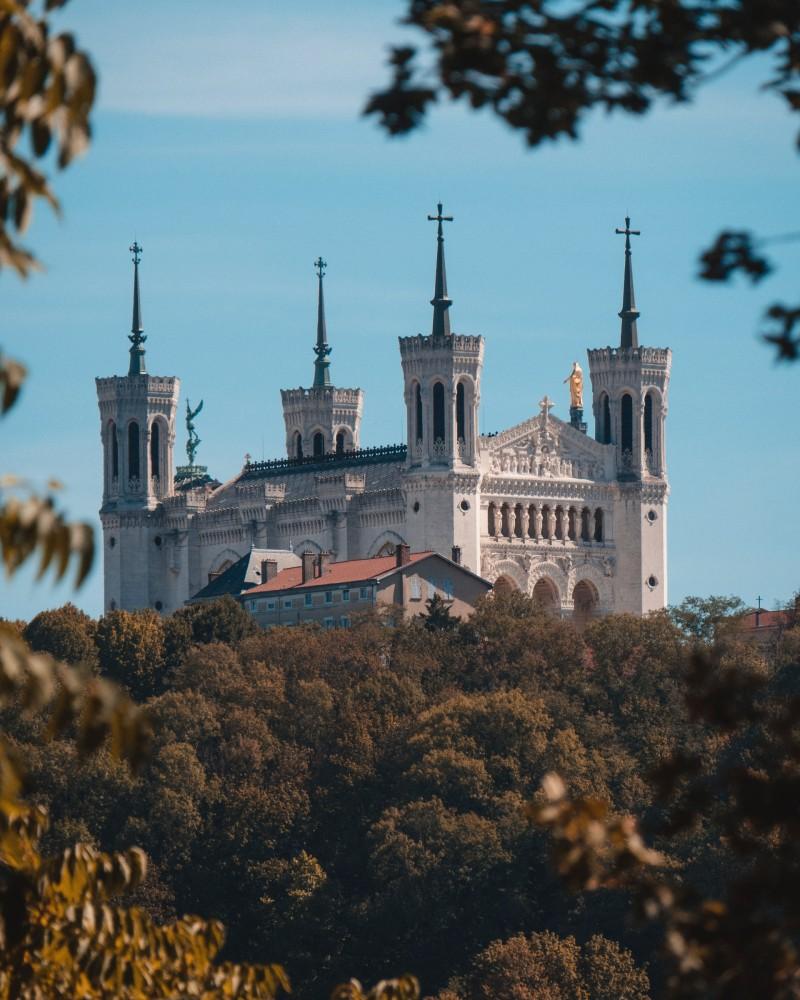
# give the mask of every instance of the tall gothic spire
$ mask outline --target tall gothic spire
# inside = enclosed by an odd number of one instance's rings
[[[434,311],[433,316],[432,333],[433,337],[441,337],[450,336],[450,323],[448,310],[453,301],[448,297],[444,253],[444,239],[442,222],[447,221],[453,221],[453,217],[442,215],[442,203],[437,204],[437,216],[428,215],[428,220],[438,222],[437,239],[437,254],[434,298],[430,301]]]
[[[129,376],[146,374],[145,353],[143,345],[147,338],[143,333],[143,327],[141,317],[141,311],[138,268],[143,248],[135,241],[129,248],[134,264],[134,279],[132,325],[129,340],[131,341],[129,371]]]
[[[331,385],[329,369],[330,365],[328,358],[332,350],[327,341],[327,336],[324,303],[323,278],[327,264],[320,256],[314,263],[318,279],[318,303],[317,338],[314,350],[316,357],[314,368],[314,387],[327,386]]]
[[[626,235],[623,298],[622,308],[619,314],[621,321],[621,331],[620,348],[638,348],[638,341],[637,320],[640,314],[636,307],[632,271],[630,236],[635,235],[640,235],[640,231],[630,230],[630,217],[626,216],[624,229],[616,228],[615,233]]]

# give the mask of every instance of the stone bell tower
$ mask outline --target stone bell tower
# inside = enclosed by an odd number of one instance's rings
[[[103,530],[103,552],[105,585],[104,610],[156,607],[161,610],[164,573],[154,512],[163,499],[173,493],[175,422],[180,385],[178,377],[149,375],[146,368],[139,284],[139,270],[142,248],[135,242],[130,248],[134,265],[133,310],[129,367],[127,376],[114,376],[96,379],[100,415],[103,458],[103,501],[100,513]]]
[[[597,441],[615,446],[618,495],[614,510],[614,531],[618,546],[618,579],[621,592],[617,597],[617,604],[644,613],[667,605],[667,501],[669,492],[666,456],[666,421],[671,363],[671,349],[640,346],[637,325],[640,314],[636,306],[633,282],[630,237],[641,235],[630,227],[630,219],[626,217],[624,229],[616,229],[617,233],[625,236],[625,259],[620,343],[618,347],[608,347],[588,351]]]
[[[432,331],[430,335],[399,338],[407,415],[406,524],[409,543],[413,550],[432,549],[450,558],[453,545],[460,547],[463,564],[474,572],[480,571],[478,489],[480,477],[479,464],[478,418],[484,337],[451,334],[449,311],[452,301],[448,296],[445,265],[443,223],[452,221],[452,217],[443,216],[441,202],[436,215],[427,218],[437,223],[437,251]]]
[[[281,390],[286,436],[287,455],[290,459],[319,458],[332,453],[340,454],[358,449],[360,444],[360,427],[363,410],[364,393],[360,388],[342,389],[331,385],[329,356],[332,349],[328,344],[324,300],[323,280],[327,264],[320,256],[315,262],[318,284],[317,335],[315,348],[314,377],[312,387]]]

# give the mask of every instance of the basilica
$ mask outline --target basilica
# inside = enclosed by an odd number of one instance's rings
[[[531,418],[492,436],[478,433],[485,338],[452,332],[446,275],[443,224],[449,220],[437,206],[437,241],[431,333],[398,338],[407,426],[406,445],[361,448],[364,391],[332,384],[324,302],[325,261],[317,260],[318,306],[313,382],[306,388],[281,389],[287,455],[266,462],[248,460],[231,480],[220,484],[195,463],[192,412],[189,408],[189,463],[174,468],[180,378],[150,374],[146,365],[139,285],[140,246],[133,244],[134,284],[130,359],[127,375],[96,378],[103,454],[102,508],[105,610],[151,608],[173,612],[253,549],[328,553],[335,562],[388,554],[401,544],[453,558],[501,589],[519,589],[559,614],[579,619],[610,612],[646,613],[664,606],[667,599],[667,480],[665,434],[671,350],[639,345],[632,269],[630,219],[619,232],[625,239],[620,344],[587,349],[594,436],[586,432],[583,367],[576,361],[569,376],[570,422],[555,417],[546,394]]]

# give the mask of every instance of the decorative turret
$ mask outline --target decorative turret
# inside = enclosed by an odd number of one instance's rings
[[[630,230],[630,217],[625,216],[625,229],[616,228],[615,233],[625,235],[625,260],[622,309],[619,313],[621,320],[621,329],[620,348],[638,348],[638,341],[637,320],[640,314],[636,307],[633,282],[630,235],[641,235],[640,231]]]
[[[291,459],[319,458],[330,453],[344,454],[359,447],[360,423],[363,410],[363,393],[361,389],[338,389],[331,384],[329,356],[331,352],[327,337],[323,284],[323,277],[328,264],[319,256],[313,264],[318,278],[317,327],[313,384],[310,388],[284,389],[281,393],[286,433],[287,456]]]
[[[142,375],[146,374],[145,353],[143,345],[147,338],[144,334],[142,325],[138,269],[143,249],[136,241],[129,248],[133,256],[134,272],[133,305],[131,334],[128,338],[131,342],[129,369],[128,376]]]
[[[626,542],[618,551],[618,577],[628,589],[626,593],[621,582],[618,597],[621,606],[643,612],[666,605],[666,526],[667,504],[666,420],[671,361],[670,349],[639,346],[637,323],[640,314],[636,307],[633,283],[630,238],[641,233],[630,228],[630,218],[626,216],[624,229],[616,228],[616,233],[625,236],[625,259],[619,347],[608,347],[588,350],[597,441],[614,447],[617,480],[622,501],[615,514],[615,535]]]
[[[431,548],[449,557],[454,543],[461,548],[465,565],[479,571],[479,536],[476,499],[479,477],[478,417],[484,342],[483,337],[451,334],[449,311],[452,302],[447,291],[444,252],[443,222],[452,221],[454,217],[443,215],[443,206],[439,202],[436,215],[428,215],[428,220],[437,222],[437,248],[432,333],[428,336],[400,337],[399,342],[404,381],[407,416],[407,451],[408,487],[406,491],[409,531],[408,540],[414,549]]]

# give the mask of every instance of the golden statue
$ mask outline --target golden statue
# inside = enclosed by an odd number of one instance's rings
[[[583,408],[583,372],[578,362],[579,361],[575,361],[571,372],[563,382],[569,383],[571,403],[571,407],[581,409]]]

